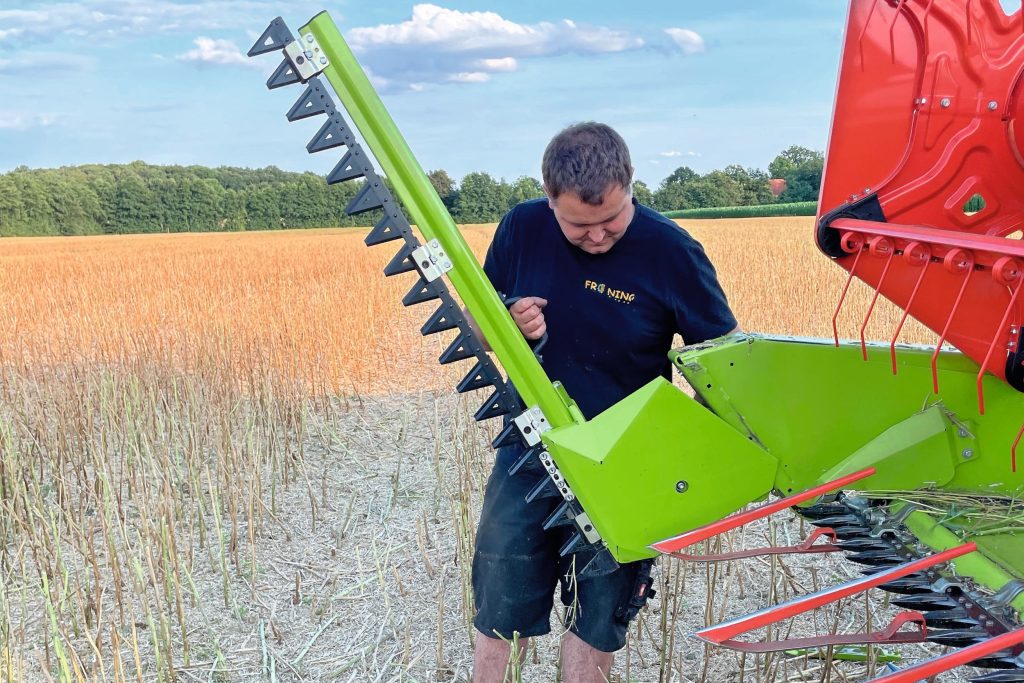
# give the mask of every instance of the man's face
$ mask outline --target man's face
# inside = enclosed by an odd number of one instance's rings
[[[553,200],[549,195],[548,202],[566,239],[575,246],[589,254],[600,254],[609,251],[625,232],[634,215],[634,207],[632,203],[631,191],[613,183],[604,193],[600,204],[593,205],[583,202],[576,193],[570,192],[563,193]]]

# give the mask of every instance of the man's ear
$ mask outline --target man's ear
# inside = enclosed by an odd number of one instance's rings
[[[543,187],[545,194],[547,198],[548,205],[553,211],[555,208],[555,199],[549,189],[547,185],[544,185]]]

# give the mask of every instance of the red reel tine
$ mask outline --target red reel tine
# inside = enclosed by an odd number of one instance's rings
[[[891,339],[890,350],[893,375],[897,374],[896,345],[900,334],[909,315],[910,310],[919,291],[931,261],[932,252],[930,246],[921,242],[914,241],[907,244],[903,251],[903,260],[912,268],[920,268],[921,272],[915,284],[900,321]]]
[[[1007,337],[1008,329],[1007,325],[1021,290],[1022,276],[1020,265],[1014,257],[1004,256],[995,261],[991,275],[998,285],[1013,289],[1007,306],[993,335],[992,341],[977,376],[977,388],[980,414],[985,415],[985,408],[983,388],[983,379],[995,350],[1002,340],[1004,348],[1009,341]]]
[[[865,240],[864,236],[855,232],[847,231],[842,233],[840,240],[840,244],[843,251],[848,254],[856,254],[854,261],[850,269],[848,278],[842,292],[832,319],[832,323],[834,334],[835,347],[839,348],[839,340],[837,324],[838,316],[856,272],[857,267],[864,250]]]
[[[869,241],[868,251],[871,255],[880,258],[886,258],[886,262],[883,268],[870,305],[860,328],[860,337],[863,360],[867,360],[865,333],[867,325],[875,307],[883,285],[895,255],[895,245],[890,238],[882,236],[874,236]]]
[[[939,393],[937,366],[937,358],[946,339],[951,325],[962,300],[974,268],[975,260],[973,254],[961,248],[953,248],[946,255],[943,261],[943,266],[950,274],[963,276],[963,283],[954,302],[931,359],[931,364],[934,393]]]

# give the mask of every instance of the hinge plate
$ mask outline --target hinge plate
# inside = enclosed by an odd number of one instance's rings
[[[552,428],[538,406],[536,406],[524,412],[514,419],[515,424],[519,429],[525,442],[531,447],[537,445],[541,440],[541,435]]]
[[[430,282],[434,281],[453,268],[453,264],[444,251],[438,240],[434,239],[414,250],[411,255],[413,261],[416,265],[425,281]]]
[[[295,71],[304,82],[320,73],[329,65],[329,61],[319,46],[315,37],[311,32],[307,32],[296,40],[285,46],[284,53],[290,61]]]

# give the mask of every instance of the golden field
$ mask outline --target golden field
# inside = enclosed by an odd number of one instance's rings
[[[444,387],[436,357],[453,333],[423,339],[417,331],[430,312],[430,303],[404,310],[399,301],[416,279],[412,273],[385,279],[380,272],[399,242],[368,248],[362,244],[365,229],[331,229],[256,233],[149,235],[72,238],[5,239],[0,252],[0,359],[6,364],[60,366],[80,364],[151,364],[187,372],[228,372],[242,385],[265,381],[268,375],[305,393],[382,393]],[[743,328],[752,332],[831,337],[831,318],[846,275],[813,247],[811,217],[679,222],[705,245]],[[855,338],[872,293],[856,282],[840,319],[840,336]],[[899,317],[884,301],[872,317],[868,338],[888,339]],[[481,260],[494,226],[466,226],[462,234]],[[907,326],[908,334],[921,342],[928,338],[918,328]]]
[[[435,361],[454,333],[420,337],[431,304],[404,309],[399,301],[416,279],[412,273],[384,279],[381,270],[398,248],[395,242],[367,249],[363,229],[0,240],[0,681],[410,681],[466,681],[472,639],[469,567],[480,497],[492,461],[490,425],[478,425],[469,417],[480,399],[451,399],[452,386],[468,369],[466,362],[443,367]],[[686,222],[707,248],[743,327],[754,332],[827,336],[845,274],[818,253],[811,242],[812,218]],[[612,680],[722,680],[740,670],[766,682],[788,680],[795,664],[770,655],[743,660],[706,651],[684,635],[722,618],[736,592],[754,608],[789,592],[789,573],[691,570],[683,563],[664,567],[659,617],[641,620]],[[855,337],[872,293],[856,284],[840,321],[843,337]],[[898,312],[883,304],[873,318],[868,337],[889,338]],[[481,259],[495,226],[467,226],[462,233]],[[525,680],[554,680],[554,670],[536,664]],[[554,662],[552,638],[539,660]]]

